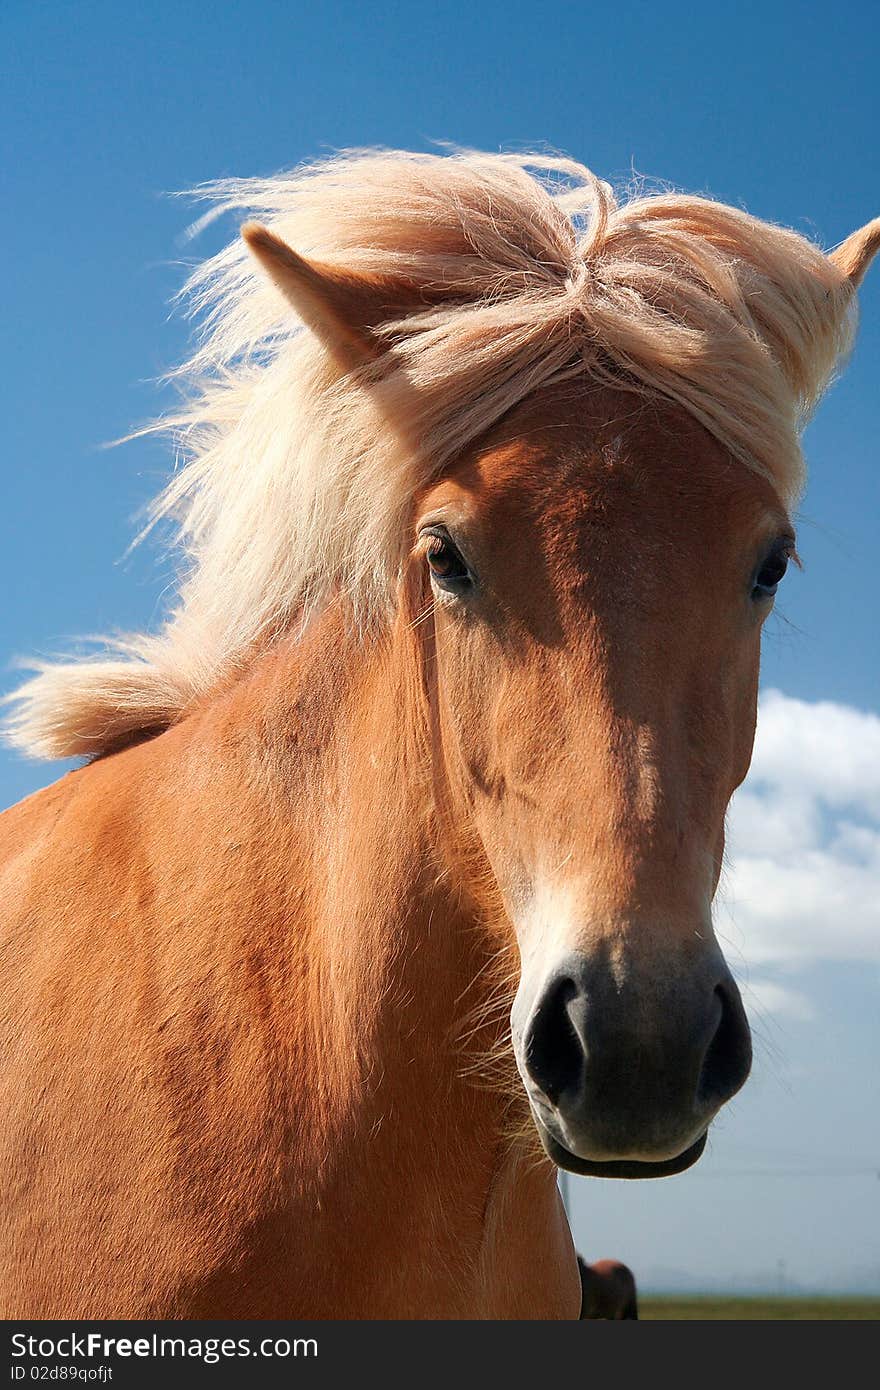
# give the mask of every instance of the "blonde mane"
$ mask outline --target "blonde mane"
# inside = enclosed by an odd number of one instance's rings
[[[804,476],[798,432],[851,339],[853,294],[845,275],[805,238],[705,198],[667,192],[617,203],[610,187],[574,160],[545,156],[356,152],[273,178],[221,181],[198,190],[215,205],[208,218],[230,211],[257,217],[301,254],[422,287],[424,305],[379,327],[388,347],[369,376],[344,376],[237,240],[195,271],[184,290],[202,327],[195,352],[176,374],[186,402],[175,416],[153,427],[170,431],[185,462],[154,505],[152,519],[174,518],[185,565],[177,604],[160,633],[112,642],[107,658],[46,666],[16,693],[8,737],[27,752],[48,757],[93,756],[170,725],[196,699],[245,661],[256,645],[304,624],[337,592],[349,594],[359,621],[373,624],[388,614],[410,540],[407,526],[414,496],[514,406],[541,387],[578,375],[680,403],[743,464],[770,479],[788,503],[798,496]]]

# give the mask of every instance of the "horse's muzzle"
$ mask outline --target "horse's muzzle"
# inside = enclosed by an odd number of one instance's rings
[[[565,957],[537,989],[520,988],[512,1017],[516,1058],[545,1150],[556,1163],[575,1172],[616,1177],[666,1176],[690,1166],[701,1155],[708,1127],[717,1110],[744,1084],[751,1066],[750,1034],[739,992],[717,947],[702,960],[675,963],[673,950],[664,962],[663,974],[645,967],[611,967],[607,957],[573,953]]]

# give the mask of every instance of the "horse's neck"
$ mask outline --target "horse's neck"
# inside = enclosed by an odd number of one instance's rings
[[[475,1087],[460,1076],[464,1062],[462,1033],[492,987],[492,971],[485,968],[496,948],[468,910],[445,862],[435,807],[430,730],[415,671],[394,639],[370,645],[351,639],[339,615],[331,613],[303,643],[273,652],[245,697],[254,706],[249,717],[262,735],[251,744],[260,765],[256,780],[267,789],[274,819],[282,813],[290,822],[299,915],[293,931],[310,975],[326,982],[327,994],[311,1001],[324,1029],[336,1028],[339,1051],[357,1061],[374,1053],[387,1077],[400,1070],[406,1090],[422,1067],[474,1099]],[[487,1114],[506,1106],[483,1093],[478,1108]]]
[[[430,723],[404,635],[367,647],[348,638],[338,616],[329,615],[303,643],[273,653],[245,695],[259,729],[260,781],[292,820],[298,915],[289,943],[308,1034],[296,1040],[295,1055],[309,1059],[298,1104],[311,1125],[323,1130],[322,1208],[342,1215],[338,1234],[378,1250],[389,1240],[388,1266],[404,1269],[402,1252],[412,1248],[423,1263],[425,1232],[430,1230],[437,1260],[461,1262],[462,1269],[497,1264],[498,1247],[525,1240],[529,1259],[539,1259],[548,1226],[562,1243],[552,1172],[512,1130],[523,1130],[525,1103],[512,1071],[488,1077],[480,1053],[502,1033],[509,999],[492,1009],[494,947],[466,909],[438,845]]]

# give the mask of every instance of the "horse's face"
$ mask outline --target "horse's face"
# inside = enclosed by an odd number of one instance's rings
[[[516,414],[488,444],[420,499],[417,554],[429,571],[435,606],[437,719],[453,814],[471,832],[480,863],[491,872],[517,940],[522,971],[511,1018],[515,1055],[542,1141],[551,1158],[575,1171],[620,1176],[651,1176],[681,1170],[698,1157],[712,1116],[743,1084],[750,1066],[749,1032],[738,993],[713,934],[710,907],[722,863],[725,807],[749,765],[755,725],[761,627],[793,543],[790,522],[772,488],[728,457],[683,411],[646,408],[625,393],[557,394]]]
[[[710,904],[721,868],[725,806],[748,768],[754,731],[761,627],[793,543],[789,521],[772,487],[735,462],[680,407],[648,407],[637,393],[571,386],[513,411],[491,440],[419,497],[416,552],[433,573],[436,655],[431,681],[450,835],[465,843],[460,872],[493,879],[520,949],[520,981],[511,1017],[516,1057],[541,1137],[552,1158],[578,1171],[637,1176],[677,1171],[696,1159],[715,1111],[744,1083],[750,1064],[749,1034],[739,996],[711,931]],[[403,358],[387,375],[380,369],[405,317],[446,301],[464,291],[478,242],[463,234],[457,193],[454,242],[467,256],[447,283],[432,259],[430,280],[306,261],[269,230],[253,223],[242,231],[255,256],[341,370],[378,389],[378,405],[406,449],[431,437],[431,408],[443,392],[419,390],[430,356]],[[824,355],[843,332],[846,305],[880,243],[879,218],[852,235],[832,253],[833,273],[803,247],[776,289],[773,276],[796,243],[767,250],[767,343],[798,391],[821,384]],[[457,341],[477,365],[488,345],[472,325]],[[356,516],[357,474],[344,473],[346,506]],[[815,361],[809,362],[810,321],[817,330]],[[729,290],[732,261],[715,268]],[[657,244],[648,241],[645,264],[654,266]],[[760,241],[755,229],[746,236],[750,257]],[[439,221],[436,247],[449,250]]]

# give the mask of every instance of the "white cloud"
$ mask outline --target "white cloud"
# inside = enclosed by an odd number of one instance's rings
[[[816,1016],[808,998],[801,992],[778,982],[762,978],[748,977],[739,981],[744,1005],[753,1023],[764,1024],[767,1019],[777,1019],[783,1015],[801,1021],[810,1021]]]
[[[728,825],[728,865],[719,894],[716,917],[719,935],[728,946],[731,963],[794,969],[822,960],[880,963],[880,717],[830,702],[805,703],[771,690],[762,696],[754,758],[748,780],[732,803]],[[783,998],[784,990],[775,1003],[791,1015],[803,1008],[797,997]],[[764,998],[769,1011],[775,985],[763,982]]]
[[[867,809],[876,820],[880,820],[880,716],[829,702],[811,703],[791,698],[774,689],[762,693],[758,732],[749,781],[821,797],[829,806],[839,808],[851,805]]]

